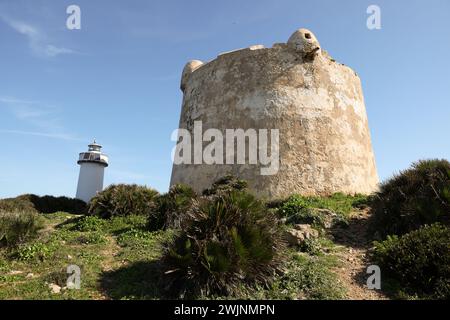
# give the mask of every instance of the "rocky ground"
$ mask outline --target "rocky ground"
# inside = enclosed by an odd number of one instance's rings
[[[366,283],[368,276],[367,267],[372,264],[368,261],[367,252],[371,245],[367,238],[367,230],[369,214],[367,209],[353,213],[350,219],[348,228],[337,228],[332,231],[332,236],[342,249],[338,251],[337,255],[340,262],[340,266],[334,270],[341,282],[347,288],[347,298],[353,300],[373,300],[388,299],[380,290],[369,290]]]

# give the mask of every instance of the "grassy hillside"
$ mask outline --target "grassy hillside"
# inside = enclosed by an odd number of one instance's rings
[[[228,176],[219,180],[201,194],[197,194],[188,186],[174,186],[164,195],[144,186],[128,185],[112,185],[97,195],[89,205],[74,199],[26,195],[0,201],[0,299],[155,299],[178,298],[215,299],[383,299],[390,298],[413,299],[450,299],[450,162],[443,160],[418,161],[410,168],[382,184],[379,191],[369,196],[336,194],[326,197],[308,197],[297,195],[277,201],[266,202],[256,198],[247,190],[245,181]],[[381,291],[367,289],[368,268],[376,264],[381,270]],[[80,289],[67,288],[68,268],[80,269]]]
[[[57,212],[42,215],[44,227],[36,239],[11,250],[0,249],[0,299],[164,299],[164,288],[160,281],[160,261],[162,245],[173,237],[176,231],[172,230],[146,231],[146,217],[135,215],[104,220],[94,217]],[[278,276],[270,287],[251,289],[243,287],[239,296],[227,297],[199,297],[209,299],[213,298],[286,299],[346,299],[345,287],[339,280],[335,271],[340,266],[339,255],[345,248],[335,244],[323,235],[302,252],[291,249],[287,250],[288,260],[284,273]],[[68,265],[78,265],[81,269],[81,289],[66,289],[67,269]]]

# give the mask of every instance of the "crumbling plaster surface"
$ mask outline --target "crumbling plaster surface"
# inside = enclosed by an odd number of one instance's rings
[[[260,165],[229,165],[185,164],[173,166],[171,185],[178,183],[188,184],[200,191],[210,186],[215,180],[230,173],[248,181],[251,189],[258,195],[269,198],[279,198],[295,193],[314,195],[324,195],[336,192],[369,194],[376,189],[379,181],[377,173],[360,79],[352,69],[334,61],[322,50],[315,36],[302,40],[308,30],[302,29],[293,34],[287,44],[277,44],[270,48],[255,46],[219,55],[215,60],[205,63],[196,60],[187,64],[183,72],[181,86],[184,93],[179,127],[192,130],[194,121],[202,121],[203,129],[216,128],[223,132],[227,129],[279,129],[280,166],[277,174],[264,176],[260,172]]]

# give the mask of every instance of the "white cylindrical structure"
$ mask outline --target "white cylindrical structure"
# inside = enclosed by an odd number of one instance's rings
[[[80,171],[77,189],[76,198],[88,202],[99,192],[103,190],[104,168],[108,166],[108,157],[104,154],[101,153],[102,146],[98,144],[94,141],[90,146],[87,152],[80,153],[78,163],[80,166]]]

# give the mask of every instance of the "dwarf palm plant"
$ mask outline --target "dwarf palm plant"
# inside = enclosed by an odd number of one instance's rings
[[[241,284],[269,283],[282,260],[280,250],[284,245],[276,217],[267,211],[263,203],[247,192],[233,190],[195,200],[187,214],[190,222],[189,226],[178,235],[173,242],[168,245],[164,258],[168,268],[167,272],[172,293],[181,296],[194,296],[200,294],[229,294],[235,292]]]

